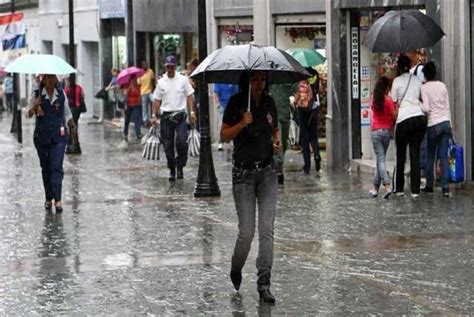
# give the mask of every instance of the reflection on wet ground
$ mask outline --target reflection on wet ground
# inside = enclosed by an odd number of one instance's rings
[[[474,291],[471,280],[474,276],[473,248],[474,196],[469,190],[455,190],[453,199],[444,199],[439,195],[424,196],[417,200],[409,198],[369,199],[366,194],[371,182],[371,176],[337,172],[305,177],[300,171],[299,154],[288,154],[286,185],[279,190],[275,231],[275,260],[271,287],[278,300],[275,306],[258,304],[255,265],[257,244],[253,245],[247,264],[243,271],[244,279],[240,293],[234,291],[228,277],[229,263],[236,232],[236,221],[231,190],[229,151],[214,152],[214,162],[222,194],[221,198],[193,199],[198,159],[190,158],[184,181],[169,185],[165,161],[153,162],[142,160],[140,144],[132,142],[126,147],[121,143],[121,132],[110,125],[81,125],[83,155],[66,157],[64,186],[64,214],[45,213],[39,166],[31,140],[31,121],[24,124],[24,146],[18,146],[0,118],[0,154],[2,158],[0,175],[0,315],[96,315],[133,315],[144,314],[167,315],[194,315],[198,314],[243,316],[300,315],[417,315],[424,314],[447,315],[472,314],[474,310]]]

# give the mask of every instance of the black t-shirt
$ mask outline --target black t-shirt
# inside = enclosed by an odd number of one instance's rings
[[[234,148],[233,157],[234,161],[241,163],[246,162],[267,162],[271,160],[273,155],[273,131],[278,128],[278,124],[276,108],[273,98],[266,94],[262,94],[261,104],[257,107],[255,102],[251,102],[251,112],[253,116],[253,122],[241,131],[234,140]],[[231,97],[224,113],[223,122],[229,126],[233,126],[240,122],[244,114],[247,110],[248,101],[246,93],[239,93]]]

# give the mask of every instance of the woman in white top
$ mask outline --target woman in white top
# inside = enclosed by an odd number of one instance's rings
[[[448,92],[445,84],[439,81],[435,80],[436,74],[436,65],[432,62],[428,62],[423,69],[427,82],[422,86],[421,91],[423,102],[422,106],[423,110],[428,113],[427,146],[427,172],[426,177],[427,181],[426,186],[422,191],[428,193],[433,193],[434,177],[434,170],[435,154],[437,149],[437,157],[441,163],[441,172],[442,192],[444,197],[449,197],[448,168],[448,159],[447,155],[449,140],[451,133],[451,118]]]
[[[404,183],[404,167],[406,159],[406,154],[407,146],[409,146],[410,160],[410,181],[412,197],[416,198],[419,197],[420,187],[420,145],[423,139],[426,129],[427,120],[421,108],[421,103],[420,99],[422,82],[417,76],[410,74],[410,59],[405,55],[401,55],[398,60],[398,71],[400,75],[394,79],[391,91],[392,100],[397,103],[398,114],[396,122],[396,132],[395,136],[396,148],[396,158],[397,156],[395,179],[395,194],[403,197]]]

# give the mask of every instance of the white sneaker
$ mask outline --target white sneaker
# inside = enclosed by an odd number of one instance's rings
[[[400,197],[404,197],[404,192],[393,192],[394,195]]]
[[[412,193],[411,196],[413,198],[419,198],[420,196],[420,194],[416,193]]]
[[[374,190],[376,189],[372,189],[370,190],[369,191],[369,196],[372,198],[376,198],[378,195],[378,191]]]

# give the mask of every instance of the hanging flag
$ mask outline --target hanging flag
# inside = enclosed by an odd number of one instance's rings
[[[9,14],[0,16],[0,36],[1,41],[0,52],[0,67],[3,68],[9,63],[18,57],[26,53],[26,29],[25,24],[23,18],[23,13],[19,13]]]

